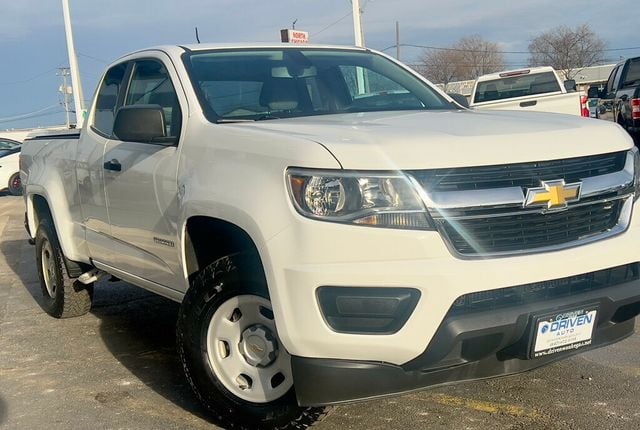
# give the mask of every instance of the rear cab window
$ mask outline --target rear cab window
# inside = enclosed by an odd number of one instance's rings
[[[542,72],[544,73],[525,74],[484,81],[478,83],[474,97],[474,103],[488,102],[540,94],[562,92],[561,87],[554,73],[552,72]]]

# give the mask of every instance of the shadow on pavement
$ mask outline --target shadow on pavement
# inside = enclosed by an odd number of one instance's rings
[[[91,313],[101,320],[100,334],[105,344],[116,359],[144,384],[176,405],[204,420],[211,421],[211,418],[197,400],[186,379],[176,350],[175,333],[179,304],[123,282],[100,281],[96,287]]]
[[[42,294],[37,271],[35,256],[35,247],[29,244],[27,240],[27,235],[25,232],[24,240],[6,240],[0,241],[0,250],[4,256],[8,266],[17,276],[38,305],[42,308]]]
[[[113,282],[103,280],[95,285],[93,306],[90,312],[100,320],[100,335],[104,343],[116,359],[132,374],[151,389],[179,407],[206,421],[214,422],[197,400],[186,380],[175,346],[175,326],[179,308],[179,304],[121,281]],[[37,273],[34,248],[25,240],[0,241],[0,250],[4,255],[8,265],[19,278],[36,303],[42,304],[42,293]],[[0,397],[0,424],[2,421],[4,404]]]
[[[7,405],[5,401],[4,401],[2,397],[0,397],[0,424],[2,424],[5,420],[6,422],[7,414]]]

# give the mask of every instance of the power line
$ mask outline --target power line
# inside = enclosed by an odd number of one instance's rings
[[[59,110],[57,111],[48,113],[44,113],[36,115],[34,115],[23,119],[29,119],[45,117],[49,116],[58,115],[64,113],[64,111],[63,110]],[[6,121],[0,120],[0,123],[5,123],[17,121],[19,120]]]
[[[58,67],[54,67],[52,68],[47,70],[39,74],[24,80],[17,81],[11,82],[0,82],[0,85],[14,85],[27,83],[35,80],[44,76],[49,73],[58,69]]]
[[[337,20],[328,25],[317,32],[313,33],[310,33],[310,35],[316,36],[321,33],[327,30],[340,22],[353,14],[352,13],[350,10],[350,12],[343,16]]]
[[[399,45],[402,47],[409,47],[427,49],[439,50],[444,51],[467,52],[485,52],[485,50],[464,49],[456,48],[447,48],[431,46],[427,45],[411,44],[405,44],[403,43]],[[604,49],[601,51],[606,52],[611,52],[633,50],[640,50],[640,46],[635,47],[615,48]],[[504,54],[530,54],[534,52],[530,51],[492,51],[492,52]],[[383,52],[397,47],[397,45],[395,44],[381,50]]]
[[[38,114],[45,112],[60,106],[61,104],[57,103],[50,106],[31,112],[3,118],[0,118],[0,123],[8,122],[31,118],[39,116]]]
[[[94,60],[95,61],[105,64],[109,64],[110,62],[99,58],[82,53],[78,52],[78,54],[79,56]]]

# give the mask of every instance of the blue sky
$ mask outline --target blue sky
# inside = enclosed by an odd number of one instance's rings
[[[91,99],[105,64],[128,52],[153,45],[191,43],[195,41],[194,27],[198,27],[202,42],[267,42],[279,40],[279,30],[297,19],[297,28],[309,31],[312,43],[353,44],[351,5],[349,0],[185,0],[179,2],[167,0],[70,0],[75,39],[85,97]],[[526,51],[529,41],[538,34],[563,24],[573,27],[586,22],[604,39],[610,49],[639,47],[637,0],[529,0],[525,1],[501,0],[455,0],[441,1],[419,0],[360,0],[364,5],[363,20],[367,47],[383,49],[395,44],[395,20],[401,23],[401,43],[442,47],[450,46],[463,36],[477,35],[499,44],[503,51]],[[58,90],[62,82],[55,68],[68,65],[61,0],[5,0],[0,18],[0,130],[59,124],[65,123]],[[417,63],[422,49],[405,47],[402,51],[402,60],[410,64]],[[640,56],[640,49],[606,52],[607,59],[615,63],[620,57]],[[508,66],[519,67],[527,63],[527,54],[507,54]],[[35,112],[30,118],[17,120],[12,118]]]

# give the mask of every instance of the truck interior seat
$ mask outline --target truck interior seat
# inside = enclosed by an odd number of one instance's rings
[[[274,78],[264,83],[260,96],[260,104],[274,111],[282,111],[293,110],[297,108],[300,102],[295,80],[288,78]]]

